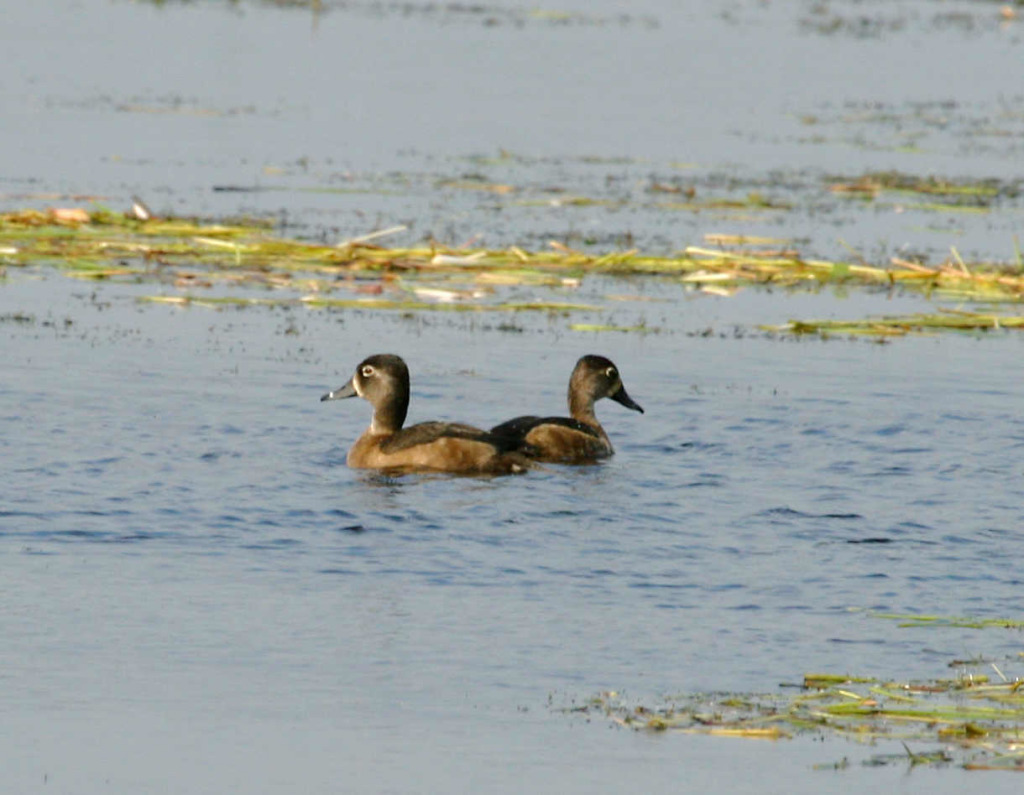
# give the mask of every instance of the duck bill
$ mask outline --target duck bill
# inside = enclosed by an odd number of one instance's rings
[[[341,399],[357,396],[357,392],[351,379],[345,385],[325,394],[321,397],[321,401],[325,401]]]
[[[644,414],[644,409],[629,396],[624,386],[620,386],[619,390],[614,394],[610,396],[611,399],[620,404],[630,409]]]

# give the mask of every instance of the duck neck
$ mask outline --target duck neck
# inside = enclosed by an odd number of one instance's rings
[[[569,411],[572,418],[580,422],[590,426],[600,431],[602,430],[594,412],[594,400],[575,391],[570,390],[568,397]]]
[[[376,435],[391,435],[401,430],[407,414],[408,406],[408,396],[396,396],[375,407],[369,433]]]

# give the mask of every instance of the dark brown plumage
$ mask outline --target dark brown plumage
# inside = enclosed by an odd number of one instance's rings
[[[523,416],[512,419],[493,427],[491,433],[519,441],[521,450],[535,460],[553,463],[578,464],[591,463],[614,454],[614,449],[606,433],[596,418],[594,407],[596,401],[606,397],[643,414],[643,408],[629,397],[617,368],[609,359],[601,356],[587,355],[579,359],[570,377],[568,395],[569,417],[551,417]]]

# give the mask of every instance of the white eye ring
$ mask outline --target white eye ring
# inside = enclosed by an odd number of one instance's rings
[[[361,369],[361,376],[368,378],[373,376],[375,372],[374,368],[369,365],[364,365]]]
[[[615,377],[616,373],[616,371],[614,367],[608,367],[605,372],[608,377],[613,378]]]

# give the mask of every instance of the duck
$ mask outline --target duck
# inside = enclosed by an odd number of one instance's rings
[[[452,422],[430,421],[404,427],[410,399],[410,379],[408,366],[400,356],[392,354],[376,354],[364,359],[346,384],[323,395],[322,402],[359,396],[372,404],[373,414],[369,428],[359,437],[348,452],[346,462],[350,468],[405,472],[426,471],[471,474],[511,474],[524,472],[536,465],[521,451],[525,449],[518,440],[493,434],[471,425]]]
[[[609,438],[595,416],[594,402],[607,397],[632,410],[643,413],[643,408],[630,397],[624,386],[618,368],[606,357],[586,354],[577,361],[569,380],[568,397],[569,417],[520,416],[492,427],[489,432],[497,436],[518,440],[525,455],[540,462],[567,464],[588,464],[612,456],[614,449]]]

